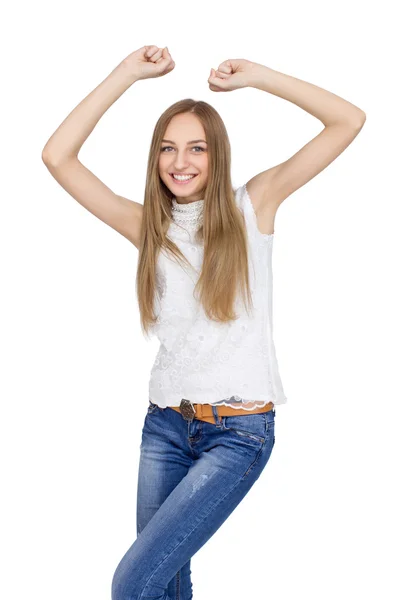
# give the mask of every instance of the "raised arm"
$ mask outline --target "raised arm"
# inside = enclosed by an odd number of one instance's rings
[[[270,93],[295,104],[320,120],[325,127],[321,132],[287,160],[256,175],[247,182],[246,186],[262,226],[272,230],[276,211],[285,198],[304,185],[329,165],[345,150],[358,134],[364,125],[366,118],[364,111],[346,100],[318,86],[274,70],[266,66],[243,59],[229,59],[220,64],[217,71],[212,68],[209,79],[210,89],[217,92],[230,91],[244,87],[253,87]]]
[[[277,210],[282,201],[312,179],[334,161],[354,140],[364,125],[366,118],[364,111],[348,101],[328,91],[313,84],[279,72],[262,65],[256,65],[249,86],[274,94],[295,104],[320,120],[324,124],[324,129],[293,155],[283,162],[258,174],[248,182],[249,191],[255,199],[256,209],[261,216]]]
[[[143,205],[116,194],[78,160],[78,154],[82,146],[102,116],[115,101],[134,83],[141,79],[158,76],[174,68],[174,64],[167,50],[152,46],[144,46],[127,57],[71,112],[49,139],[42,152],[42,160],[51,174],[62,187],[76,200],[90,212],[139,247]]]

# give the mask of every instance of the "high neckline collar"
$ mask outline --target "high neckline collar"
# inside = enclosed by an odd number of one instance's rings
[[[198,228],[202,221],[204,205],[204,199],[199,200],[186,203],[178,203],[174,196],[172,199],[172,218],[174,222],[187,228],[188,227],[196,229]]]

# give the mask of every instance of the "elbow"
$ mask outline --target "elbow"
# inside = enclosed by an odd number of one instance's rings
[[[360,110],[360,112],[357,120],[356,121],[356,126],[361,129],[363,126],[366,120],[366,114],[365,112]]]
[[[54,161],[51,157],[51,156],[48,150],[47,150],[45,146],[42,151],[41,157],[44,164],[47,165],[53,163]]]
[[[43,163],[47,166],[51,166],[55,167],[64,164],[70,160],[77,157],[77,155],[70,155],[56,156],[48,151],[45,147],[42,151],[42,159]]]

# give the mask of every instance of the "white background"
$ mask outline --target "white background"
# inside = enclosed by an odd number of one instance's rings
[[[232,182],[238,187],[259,172],[286,160],[324,128],[321,122],[294,104],[265,92],[248,88],[229,93],[212,93],[207,82],[210,70],[229,58],[246,58],[330,90],[366,111],[367,121],[357,138],[329,167],[283,202],[276,216],[273,256],[274,278],[274,338],[287,404],[276,407],[276,446],[260,479],[226,522],[192,559],[194,600],[230,599],[313,600],[398,599],[399,480],[399,278],[398,105],[394,7],[388,1],[373,5],[353,1],[256,3],[119,2],[101,3],[82,0],[65,3],[42,2],[14,4],[2,18],[1,163],[2,167],[1,272],[1,486],[1,596],[10,600],[111,600],[111,578],[120,559],[136,538],[136,487],[141,432],[148,403],[148,377],[159,344],[142,338],[135,287],[138,252],[133,245],[82,207],[53,179],[40,158],[44,144],[62,121],[128,54],[144,45],[167,46],[177,66],[168,76],[135,83],[105,114],[80,151],[80,160],[117,193],[142,203],[150,140],[157,118],[171,103],[189,97],[210,102],[226,123],[232,147]]]

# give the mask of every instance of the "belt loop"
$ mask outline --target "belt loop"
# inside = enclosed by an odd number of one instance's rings
[[[222,425],[222,419],[218,412],[217,406],[213,405],[211,405],[215,423],[216,423],[217,427],[221,427]]]

